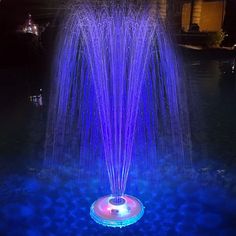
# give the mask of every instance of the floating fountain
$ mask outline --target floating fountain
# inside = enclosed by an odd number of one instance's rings
[[[172,154],[172,158],[182,165],[187,155],[186,149],[189,139],[188,125],[183,82],[180,75],[178,64],[169,39],[159,18],[150,14],[149,7],[144,5],[116,4],[93,4],[81,2],[68,7],[59,39],[54,68],[54,78],[49,113],[45,163],[52,167],[56,161],[62,163],[67,159],[65,154],[77,152],[80,145],[79,141],[81,132],[87,133],[86,128],[81,120],[86,120],[89,125],[91,117],[88,113],[94,103],[92,99],[93,95],[87,91],[92,83],[100,126],[100,132],[111,191],[111,195],[100,198],[91,205],[90,215],[96,222],[105,226],[116,227],[123,227],[134,223],[142,217],[144,210],[142,203],[137,198],[125,194],[126,186],[135,139],[136,126],[139,115],[140,100],[145,102],[142,118],[144,125],[152,127],[150,133],[152,141],[160,152],[164,153],[166,149]],[[166,136],[169,141],[163,141]]]

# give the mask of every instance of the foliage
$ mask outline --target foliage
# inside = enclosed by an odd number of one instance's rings
[[[220,47],[220,46],[222,42],[226,36],[226,34],[222,29],[217,32],[209,33],[207,39],[207,46],[210,47]]]

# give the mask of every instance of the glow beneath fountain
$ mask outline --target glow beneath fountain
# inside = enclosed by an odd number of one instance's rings
[[[112,195],[108,195],[101,198],[100,198],[93,203],[90,209],[90,215],[95,222],[104,226],[113,227],[124,227],[132,224],[135,223],[143,216],[144,212],[144,207],[142,203],[136,198],[132,196],[127,195],[123,195],[123,196],[117,199],[113,196]]]

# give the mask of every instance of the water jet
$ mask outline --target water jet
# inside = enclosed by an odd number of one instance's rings
[[[125,3],[121,4],[110,3],[104,4],[80,3],[69,8],[64,20],[64,26],[59,36],[58,50],[55,59],[54,77],[51,102],[49,110],[49,119],[46,144],[45,164],[51,166],[59,163],[62,165],[70,155],[72,160],[81,150],[83,145],[95,145],[101,141],[110,185],[111,195],[100,198],[92,204],[90,211],[91,218],[96,222],[105,226],[116,227],[123,227],[137,222],[142,216],[144,212],[144,206],[137,198],[125,194],[126,187],[136,135],[145,138],[144,134],[136,129],[138,125],[147,127],[150,143],[155,143],[158,152],[156,156],[164,156],[165,152],[171,153],[176,159],[176,163],[183,165],[188,155],[189,137],[187,116],[184,89],[175,55],[170,41],[161,20],[156,16],[150,14],[149,7],[142,4],[138,6]],[[91,133],[96,133],[97,116],[99,118],[100,132],[101,139],[97,138],[91,141]],[[92,105],[96,104],[96,115],[88,115]],[[145,110],[139,113],[140,103]],[[80,159],[84,158],[80,154]]]

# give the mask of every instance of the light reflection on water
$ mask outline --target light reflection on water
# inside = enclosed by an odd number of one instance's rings
[[[234,162],[236,151],[236,108],[236,74],[234,70],[235,62],[235,57],[227,60],[214,60],[204,59],[192,61],[186,65],[186,69],[188,72],[188,79],[190,103],[191,121],[193,142],[193,146],[196,152],[203,152],[203,156],[215,157],[213,159],[220,159],[229,165]],[[196,159],[200,158],[198,153]]]

